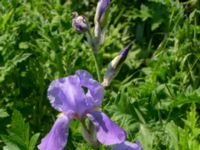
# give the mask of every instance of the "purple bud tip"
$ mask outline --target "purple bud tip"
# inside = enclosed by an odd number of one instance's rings
[[[127,56],[130,49],[131,49],[132,45],[131,43],[129,44],[121,51],[119,55],[121,55],[123,60],[126,59]]]
[[[98,2],[99,4],[97,9],[98,15],[97,20],[100,21],[103,15],[103,14],[110,3],[110,0],[99,0]]]
[[[85,16],[78,16],[78,13],[75,12],[71,15],[73,15],[72,25],[74,29],[78,31],[79,32],[85,32],[89,30],[89,26]]]

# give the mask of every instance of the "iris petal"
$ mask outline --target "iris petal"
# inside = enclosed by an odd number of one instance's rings
[[[80,83],[79,77],[75,75],[73,76],[69,76],[65,78],[61,78],[53,81],[50,85],[48,89],[48,97],[52,106],[53,107],[57,110],[61,112],[65,112],[67,115],[68,111],[73,111],[77,113],[77,114],[81,116],[84,111],[85,99],[85,95]]]
[[[67,143],[68,131],[68,127],[70,120],[67,116],[63,115],[62,115],[58,117],[50,131],[42,140],[40,144],[39,146],[38,144],[38,149],[41,150],[62,150],[66,144]]]
[[[104,90],[101,84],[96,81],[92,77],[87,71],[83,70],[78,70],[75,75],[66,77],[67,78],[61,78],[53,81],[50,85],[48,89],[48,97],[52,106],[53,107],[57,110],[61,112],[65,112],[67,115],[69,111],[72,111],[76,113],[80,118],[87,112],[92,110],[97,106],[101,105],[102,100],[103,98]],[[87,92],[85,94],[84,92],[84,88],[86,88]]]
[[[107,115],[102,112],[98,112],[92,112],[87,114],[88,118],[92,121],[95,126],[96,130],[96,134],[97,138],[102,144],[107,145],[118,144],[124,142],[125,138],[126,138],[126,134],[124,130],[111,120],[110,119]]]
[[[86,102],[88,107],[93,107],[101,105],[104,93],[104,89],[100,83],[93,79],[93,78],[87,71],[83,70],[78,70],[77,72],[76,70],[76,75],[79,77],[81,84],[82,87],[86,87],[88,90],[86,94]]]
[[[142,147],[139,142],[133,143],[126,141],[120,144],[115,145],[112,149],[113,150],[142,150]]]

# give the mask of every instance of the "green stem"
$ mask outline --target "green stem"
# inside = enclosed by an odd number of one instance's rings
[[[95,64],[96,71],[99,83],[100,81],[101,83],[101,76],[100,72],[99,63],[97,57],[98,48],[95,44],[94,39],[92,39],[92,36],[89,30],[87,33],[86,31],[86,34],[87,40],[92,50],[92,54]]]
[[[97,74],[98,80],[101,84],[101,76],[100,72],[99,65],[97,57],[97,56],[93,51],[93,56],[95,64]]]
[[[83,136],[87,142],[91,144],[95,149],[99,149],[100,145],[100,144],[97,139],[96,136],[95,132],[95,128],[94,126],[90,121],[90,124],[93,125],[92,127],[86,125],[86,124],[85,120],[82,120],[81,122],[82,126]]]

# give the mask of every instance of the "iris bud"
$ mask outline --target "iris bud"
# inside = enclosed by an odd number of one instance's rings
[[[100,45],[103,42],[104,38],[104,33],[102,33],[106,31],[103,31],[105,27],[107,20],[108,13],[108,9],[110,2],[110,0],[99,0],[97,5],[96,12],[94,20],[95,24],[95,27],[94,32],[96,40],[96,44]]]
[[[110,0],[99,0],[97,6],[96,10],[95,19],[94,19],[96,24],[96,22],[99,22],[101,25],[104,21],[106,12],[108,7],[110,3]]]
[[[132,45],[130,44],[122,50],[108,65],[108,67],[105,75],[104,78],[102,85],[105,87],[109,86],[110,82],[115,78],[119,71],[121,67],[121,65],[124,61],[125,60]]]
[[[87,32],[89,29],[89,25],[85,16],[79,16],[77,12],[74,12],[73,15],[72,25],[75,30],[79,32]]]

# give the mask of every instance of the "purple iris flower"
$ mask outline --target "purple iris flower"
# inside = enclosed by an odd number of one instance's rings
[[[48,97],[53,108],[54,108],[60,112],[63,112],[58,117],[49,133],[43,138],[38,148],[41,150],[62,150],[67,143],[68,131],[70,120],[75,118],[82,121],[87,117],[93,124],[96,130],[96,137],[99,142],[105,145],[109,145],[122,143],[126,137],[125,131],[121,128],[115,123],[111,121],[107,115],[97,109],[101,105],[104,93],[104,90],[100,83],[93,79],[91,75],[86,71],[82,70],[78,70],[75,74],[67,77],[58,79],[53,81],[50,85],[48,89]],[[87,90],[85,93],[85,89]]]
[[[143,150],[143,149],[140,143],[139,142],[133,143],[126,141],[124,142],[116,145],[111,149],[114,150]]]

